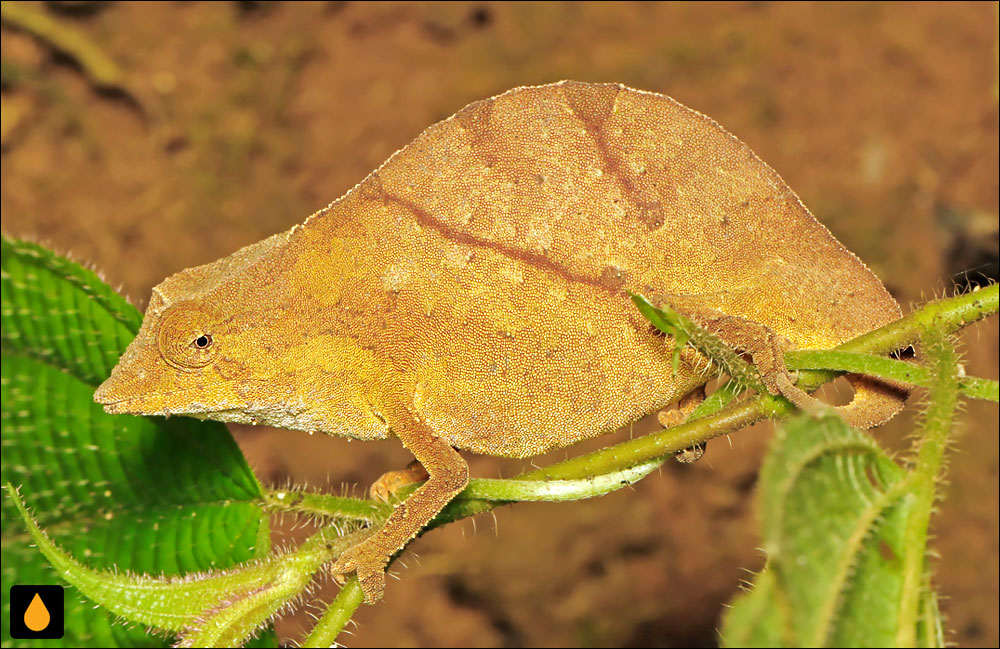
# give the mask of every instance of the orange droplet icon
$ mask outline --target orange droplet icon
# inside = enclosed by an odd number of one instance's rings
[[[36,593],[26,610],[24,616],[25,625],[31,630],[35,632],[39,632],[45,629],[50,623],[50,614],[38,593]]]

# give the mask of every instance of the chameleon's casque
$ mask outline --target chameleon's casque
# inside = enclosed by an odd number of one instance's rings
[[[111,412],[199,416],[372,438],[396,434],[429,470],[432,479],[405,503],[421,525],[464,485],[468,471],[451,446],[491,455],[528,456],[607,432],[672,402],[705,380],[691,363],[672,375],[670,350],[632,305],[625,291],[670,299],[764,325],[800,348],[828,348],[895,319],[900,310],[876,277],[817,222],[778,175],[718,124],[664,96],[610,84],[564,83],[518,89],[473,104],[427,130],[339,200],[299,225],[211,264],[179,272],[155,288],[140,333],[95,396]],[[417,531],[404,514],[338,566],[358,569],[370,600],[379,587],[375,566]],[[901,405],[898,396],[859,382],[855,403],[873,425],[893,415]]]

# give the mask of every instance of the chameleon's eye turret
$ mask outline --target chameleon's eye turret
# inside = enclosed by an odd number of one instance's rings
[[[216,356],[218,346],[215,339],[216,331],[221,319],[216,309],[206,302],[197,299],[176,303],[165,312],[160,322],[157,337],[158,348],[165,361],[175,368],[186,371],[196,370],[212,363]]]

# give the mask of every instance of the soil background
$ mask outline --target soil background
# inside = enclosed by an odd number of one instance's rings
[[[2,36],[2,226],[7,234],[36,239],[95,267],[140,306],[165,275],[219,258],[295,224],[341,195],[426,127],[473,101],[519,86],[569,79],[611,81],[667,94],[717,120],[778,171],[824,224],[879,275],[906,310],[971,278],[996,277],[998,196],[997,9],[996,3],[680,3],[308,3],[272,2],[149,3],[51,2],[26,5],[83,36],[107,62],[79,54],[75,40],[37,38],[4,21]],[[705,457],[693,466],[671,465],[633,487],[596,500],[571,504],[522,504],[430,534],[410,546],[381,605],[361,607],[348,646],[714,646],[722,607],[763,560],[755,530],[754,485],[771,427],[760,426],[711,444]],[[951,642],[964,646],[998,646],[998,412],[996,406],[970,402],[963,410],[944,501],[933,524],[937,579]],[[367,484],[411,459],[398,443],[359,443],[292,432],[234,427],[234,433],[263,482],[331,488]],[[967,373],[996,379],[998,362],[996,317],[964,332]],[[474,476],[513,476],[531,463],[469,456]],[[874,434],[889,447],[902,450],[917,407]],[[285,643],[295,640],[311,620],[301,613],[276,624]],[[288,544],[303,535],[287,522],[275,525],[275,543]],[[586,449],[576,447],[532,461],[540,466]]]

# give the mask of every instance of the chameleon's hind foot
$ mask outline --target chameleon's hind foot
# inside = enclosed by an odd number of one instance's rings
[[[670,428],[678,425],[684,422],[689,415],[703,402],[706,397],[704,384],[695,388],[690,392],[684,396],[676,403],[676,407],[667,408],[658,412],[657,417],[659,423],[665,428]]]
[[[689,296],[657,297],[653,304],[666,304],[712,333],[735,350],[749,353],[765,388],[772,395],[782,395],[800,409],[814,415],[835,412],[853,427],[868,428],[880,424],[892,417],[903,406],[907,393],[906,387],[892,382],[880,381],[848,374],[848,379],[855,388],[855,398],[845,406],[832,407],[813,397],[795,385],[795,378],[784,364],[784,351],[792,346],[790,342],[769,327],[742,317],[730,315],[700,304]]]
[[[670,408],[659,411],[657,415],[658,422],[665,428],[671,428],[684,422],[691,413],[703,402],[706,397],[704,385],[697,387],[679,400],[675,407]],[[703,442],[676,452],[675,459],[682,463],[693,463],[702,457],[708,444]]]
[[[370,486],[370,494],[371,498],[387,503],[403,487],[425,481],[430,475],[420,462],[415,460],[408,465],[405,469],[386,472]]]

